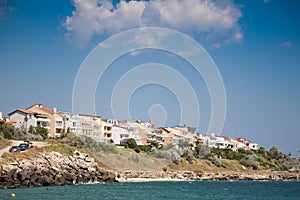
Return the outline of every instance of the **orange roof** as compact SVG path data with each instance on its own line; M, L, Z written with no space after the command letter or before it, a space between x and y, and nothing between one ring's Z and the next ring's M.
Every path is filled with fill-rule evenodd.
M27 114L35 114L35 112L27 110L19 109L17 110Z
M49 114L53 114L55 113L51 110L47 108L37 108L43 111L48 113Z

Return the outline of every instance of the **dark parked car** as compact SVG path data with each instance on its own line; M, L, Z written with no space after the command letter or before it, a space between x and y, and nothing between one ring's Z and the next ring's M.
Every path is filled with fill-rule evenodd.
M19 143L19 147L21 151L24 151L28 149L29 148L29 144L25 143L21 143L20 145Z
M11 146L11 149L10 147L9 152L20 152L20 150L21 150L19 146Z
M28 149L29 148L33 148L33 143L30 141L24 141L24 143L29 145Z

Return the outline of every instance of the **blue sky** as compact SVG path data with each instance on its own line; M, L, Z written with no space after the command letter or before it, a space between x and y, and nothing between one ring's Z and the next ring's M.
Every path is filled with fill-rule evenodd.
M154 26L170 28L189 35L205 48L216 64L222 76L227 95L227 116L222 134L234 137L243 136L268 148L276 144L283 152L296 154L300 139L300 89L300 26L299 15L300 3L296 0L285 1L281 0L229 1L210 1L206 4L199 0L183 1L152 1L124 2L96 1L26 0L0 0L0 70L1 84L0 109L5 115L17 108L25 108L38 102L48 107L55 107L64 111L72 111L72 95L75 78L82 62L96 45L116 33L136 27ZM200 132L207 130L211 112L209 94L201 77L196 74L186 61L166 52L145 50L122 56L111 65L100 80L95 97L96 112L104 118L112 117L110 106L111 92L116 83L125 72L138 65L154 62L165 64L177 70L189 80L198 98L201 113ZM129 106L132 118L148 120L149 106L157 104L162 105L167 113L166 126L179 124L180 118L179 100L166 88L154 84L144 86L135 91L131 97ZM163 109L158 109L157 114L164 115Z

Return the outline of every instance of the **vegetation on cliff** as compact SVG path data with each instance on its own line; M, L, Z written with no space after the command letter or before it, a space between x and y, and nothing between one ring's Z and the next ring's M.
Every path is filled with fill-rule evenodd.
M65 155L72 155L75 149L87 153L94 157L101 162L103 167L119 170L151 170L183 169L196 169L196 166L209 169L212 168L222 170L233 170L240 169L259 170L300 171L300 160L280 152L275 146L267 150L262 147L255 151L247 151L243 149L238 149L238 151L233 151L229 149L224 149L210 148L199 143L195 147L186 143L182 143L176 146L163 147L155 143L139 147L133 139L128 140L128 142L122 146L118 146L108 143L96 143L93 139L83 136L79 136L72 133L66 133L63 138L57 139L48 139L46 140L50 145L40 150L32 150L31 153L23 153L22 157L27 156L32 156L33 151L38 154L41 151L45 152L50 152L54 151L59 152ZM0 145L4 146L8 144L8 140L4 139L8 128L2 126L0 130ZM23 139L22 138L28 139L28 134L19 134L18 130L14 130L13 138ZM3 157L8 158L20 155L16 154L4 154Z

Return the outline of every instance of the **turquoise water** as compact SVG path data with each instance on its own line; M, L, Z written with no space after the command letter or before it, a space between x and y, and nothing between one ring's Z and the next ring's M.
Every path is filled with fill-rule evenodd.
M285 199L300 199L300 181L214 181L194 181L192 182L154 182L132 183L102 184L48 187L30 188L22 188L7 190L0 190L0 199L29 199L31 200L36 199L40 200L61 199L67 200L72 199L130 199L134 200L141 199L151 199L155 200L162 199L182 199L186 200L193 199L260 199L264 200ZM17 194L14 198L10 196L13 193Z

